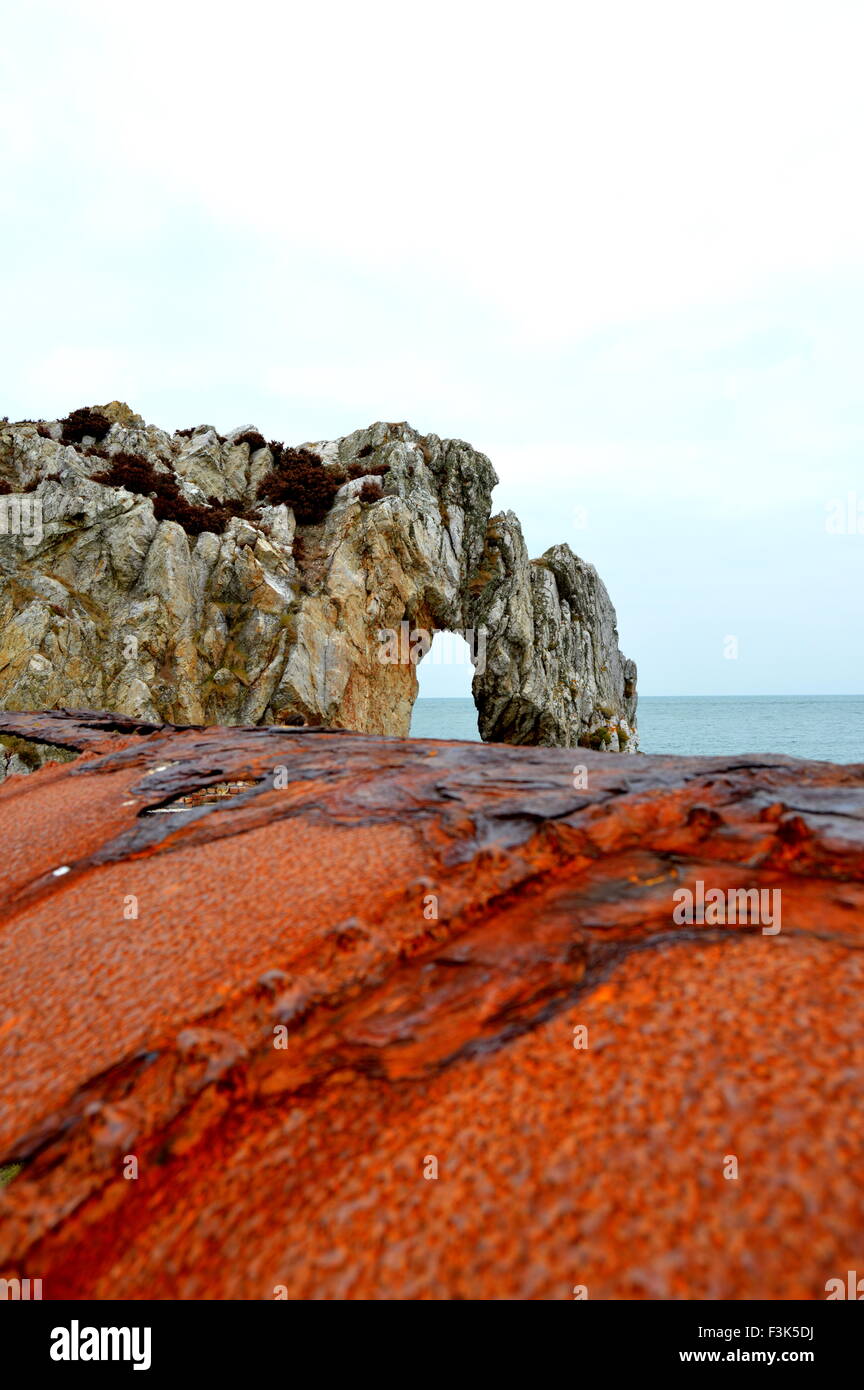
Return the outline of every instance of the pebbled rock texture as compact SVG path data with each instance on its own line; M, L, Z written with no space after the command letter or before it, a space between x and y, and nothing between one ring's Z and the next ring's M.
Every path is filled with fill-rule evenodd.
M378 738L346 733L257 727L166 729L103 714L2 715L0 733L81 752L79 759L8 779L0 791L0 1047L0 1162L24 1165L0 1197L0 1277L42 1277L45 1298L572 1299L578 1287L595 1299L824 1299L826 1281L860 1267L863 1219L864 768L764 757L612 759L565 750ZM675 926L672 893L701 881L713 889L781 890L782 930L767 936L759 925ZM171 806L218 784L244 787L233 799Z
M407 735L418 683L409 634L447 630L465 634L477 653L473 686L483 740L634 751L636 747L636 668L618 650L615 612L596 570L561 544L532 562L513 513L490 514L496 475L488 459L461 441L420 435L406 424L377 424L335 441L304 446L322 462L330 506L310 513L271 500L267 482L283 454L248 425L224 437L208 426L168 435L116 402L57 422L0 423L0 705L6 709L113 708L135 718L184 724L281 723ZM397 660L388 657L387 632L401 635ZM152 493L170 491L169 506Z

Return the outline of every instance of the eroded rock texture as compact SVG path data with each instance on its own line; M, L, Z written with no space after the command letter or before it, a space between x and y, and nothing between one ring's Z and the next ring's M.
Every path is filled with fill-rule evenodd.
M573 790L573 753L257 727L202 731L156 729L106 716L5 716L0 732L82 751L80 759L9 779L0 791L2 914L0 918L0 1161L25 1164L0 1198L0 1276L42 1277L45 1298L569 1298L583 1285L591 1298L824 1298L826 1282L860 1266L864 1156L862 989L864 982L864 768L764 757L615 759L580 753L589 785ZM780 889L783 927L673 925L673 892L700 881L715 889ZM171 804L217 782L246 787L234 800L170 810Z
M333 477L335 497L325 515L310 519L284 503L268 503L261 492L281 454L247 426L224 438L208 426L169 436L115 402L99 409L108 432L80 435L88 421L0 424L0 491L5 527L0 523L0 704L7 709L110 708L137 718L186 724L292 723L407 735L418 682L407 639L396 662L387 661L380 633L447 630L471 634L479 656L473 687L484 740L635 751L636 671L619 653L614 608L594 569L561 544L531 562L514 514L489 515L496 476L488 459L463 442L419 435L406 424L379 424L332 442L309 445ZM119 463L153 469L158 484L174 486L181 503L211 518L201 530L143 493L101 481ZM39 536L28 509L40 505Z

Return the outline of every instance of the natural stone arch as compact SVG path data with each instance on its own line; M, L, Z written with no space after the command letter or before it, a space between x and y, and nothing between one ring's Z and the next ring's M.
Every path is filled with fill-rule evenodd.
M340 439L302 447L333 475L326 512L299 523L290 505L259 499L258 490L285 446L269 444L249 425L223 437L208 425L170 436L115 403L101 411L107 428L95 451L93 439L64 440L63 422L0 424L0 480L13 491L32 492L42 508L43 533L39 541L6 535L0 578L0 704L17 709L90 708L182 724L280 723L350 728L371 733L407 734L418 685L413 662L382 663L380 631L413 629L485 632L485 664L472 683L484 740L635 748L635 667L619 654L614 609L596 571L561 544L531 562L514 514L489 515L496 475L488 459L461 441L420 435L405 423L380 423ZM130 457L138 470L173 496L173 516L127 478ZM127 461L120 482L105 472L119 457Z

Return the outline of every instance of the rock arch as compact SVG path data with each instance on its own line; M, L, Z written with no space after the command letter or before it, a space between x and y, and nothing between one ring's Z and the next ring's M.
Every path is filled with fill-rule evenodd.
M510 511L492 515L491 497L497 478L489 460L464 442L420 434L404 423L380 423L337 440L303 446L334 476L327 510L300 525L290 505L262 500L258 490L285 446L269 444L249 425L223 437L207 425L169 436L116 402L100 410L111 426L101 439L63 440L63 422L0 424L0 479L13 492L34 492L42 510L42 538L0 537L0 600L3 622L0 704L14 709L101 708L143 719L199 724L271 723L352 728L359 731L407 735L418 685L413 661L383 662L381 631L411 629L483 632L485 661L472 680L481 736L485 741L636 749L636 670L618 649L614 609L598 573L563 544L529 560L518 520ZM109 470L120 456L159 485L142 491Z

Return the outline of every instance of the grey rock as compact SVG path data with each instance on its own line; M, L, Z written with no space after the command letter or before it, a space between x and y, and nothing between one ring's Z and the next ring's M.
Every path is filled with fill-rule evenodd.
M0 533L0 705L9 709L96 708L177 724L299 723L351 728L372 733L407 735L418 682L409 639L418 632L457 631L469 636L476 653L473 687L481 735L486 741L594 747L631 752L636 750L636 667L619 652L614 608L596 570L563 544L529 560L518 520L510 511L490 516L496 476L489 460L462 441L420 435L406 424L378 423L335 441L307 444L329 467L358 473L340 486L321 525L299 525L289 506L257 503L256 489L273 464L271 451L233 442L249 425L222 439L210 425L173 437L144 422L122 403L112 402L103 450L137 454L178 485L188 503L237 502L247 514L193 536L176 520L156 520L151 499L93 480L108 465L86 446L62 445L59 425L0 424L0 479L41 506L41 537ZM361 501L366 460L384 496Z

